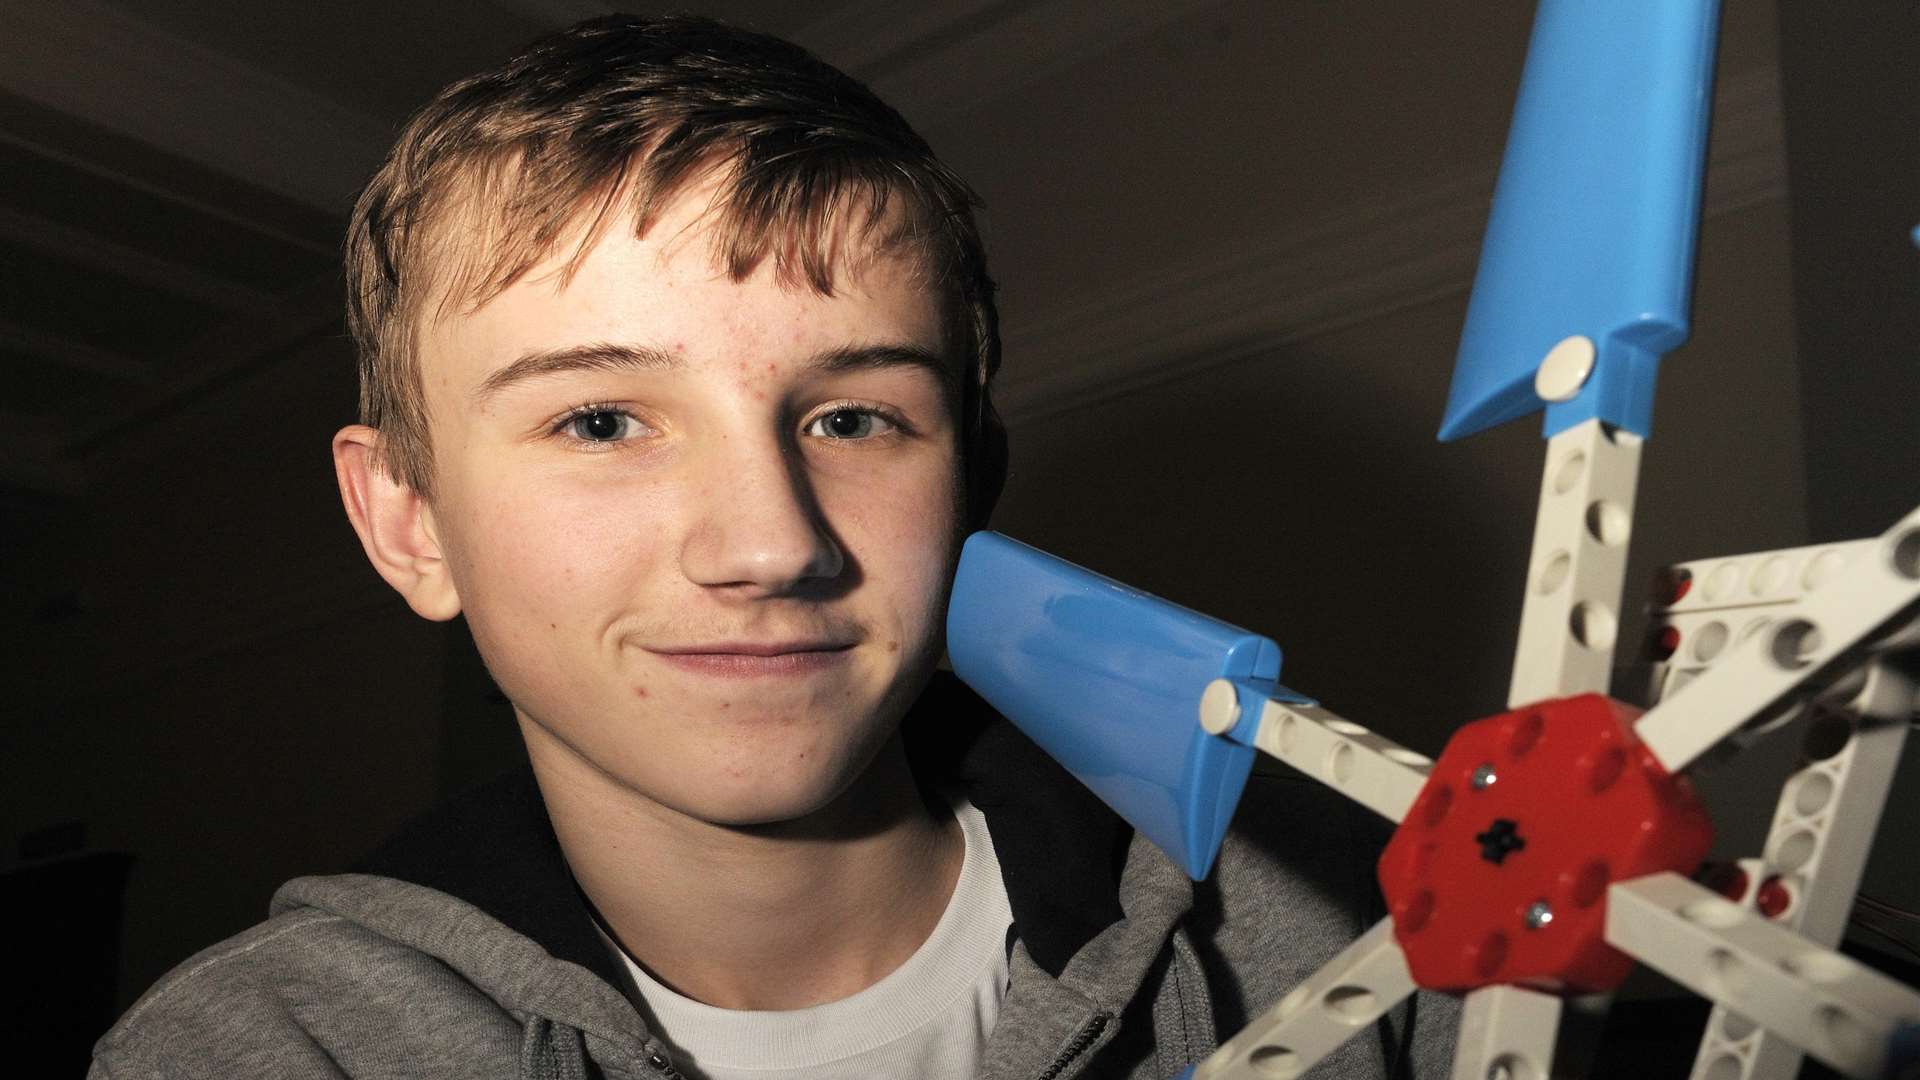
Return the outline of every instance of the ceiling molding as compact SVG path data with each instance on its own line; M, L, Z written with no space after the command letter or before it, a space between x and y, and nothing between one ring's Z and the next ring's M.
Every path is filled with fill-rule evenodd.
M1045 0L951 0L944 4L903 6L881 2L843 3L796 33L794 39L848 72L866 79L887 68L889 61L925 48L924 43L955 37L957 28L972 26L977 30L1011 16L1020 10L1041 6Z
M1081 299L1048 297L1047 315L1005 326L1006 376L996 390L997 405L1010 424L1023 423L1205 371L1465 291L1470 288L1498 166L1493 164L1334 215L1262 226L1263 243L1234 258L1202 251ZM1703 211L1707 219L1785 195L1785 178L1778 73L1769 68L1723 80L1716 102Z
M304 87L146 22L104 0L63 0L58 4L0 4L0 89L341 217L393 138L388 126ZM841 6L793 37L872 84L879 94L927 129L1043 79L1066 66L1222 2L1218 0L959 0L947 5L901 6L869 0ZM612 7L597 0L496 0L498 6L545 25L560 26Z
M207 273L193 266L140 251L87 231L0 205L0 238L31 247L54 259L78 264L173 296L193 299L211 306L234 311L256 311L275 307L279 301L272 292Z
M85 431L76 432L66 443L67 452L86 456L128 438L227 380L238 378L325 335L340 335L344 312L344 288L338 273L327 273L288 293L273 310L224 321L169 357L168 377L149 388L124 410Z
M495 6L520 15L546 28L557 29L587 19L607 14L616 9L615 5L601 0L494 0Z
M340 250L338 242L331 239L322 241L290 231L268 220L268 215L238 211L228 203L206 199L136 174L126 168L113 166L7 130L0 130L0 143L19 148L62 165L137 191L163 199L215 219L239 226L268 238L313 254L334 255Z
M33 357L54 363L73 371L136 384L149 384L157 381L158 371L153 363L5 320L0 320L0 349Z
M906 8L874 2L848 5L795 35L796 40L869 84L879 96L907 116L922 133L1129 41L1221 4L1223 0L958 0L950 4Z
M0 3L0 87L44 106L127 136L343 217L355 191L375 167L392 134L386 126L325 98L193 41L164 31L100 0L63 0L57 3Z

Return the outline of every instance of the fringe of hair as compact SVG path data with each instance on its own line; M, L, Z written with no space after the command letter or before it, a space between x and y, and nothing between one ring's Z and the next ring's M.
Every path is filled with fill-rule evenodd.
M969 516L983 523L1005 472L1005 439L987 393L1000 359L997 312L973 209L979 200L898 114L864 86L791 43L703 18L608 16L547 36L501 66L448 86L413 117L354 207L345 246L348 322L358 350L361 422L380 429L381 468L431 499L434 464L418 352L421 329L431 321L483 305L570 242L575 249L560 271L568 278L611 223L627 212L643 235L691 184L717 172L722 179L709 211L719 265L739 281L770 260L781 283L832 295L836 278L861 253L905 247L918 252L920 270L950 297L961 375Z

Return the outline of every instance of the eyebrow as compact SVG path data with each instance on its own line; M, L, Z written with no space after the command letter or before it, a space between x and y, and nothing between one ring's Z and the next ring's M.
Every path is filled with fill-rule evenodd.
M957 365L946 355L920 346L905 344L888 344L872 346L834 348L816 354L805 361L805 366L820 371L835 373L853 370L915 367L927 370L944 385L957 379Z
M487 376L471 393L474 404L481 407L507 389L543 377L580 372L655 371L673 370L684 366L680 356L649 345L619 343L593 343L525 353ZM944 384L957 379L955 365L943 354L911 344L887 344L870 346L842 346L816 353L803 363L808 368L828 373L895 367L914 367L928 370Z
M667 370L680 366L680 359L667 351L649 346L629 344L593 343L525 353L489 375L471 392L475 406L482 406L508 388L544 377L568 373L634 370Z

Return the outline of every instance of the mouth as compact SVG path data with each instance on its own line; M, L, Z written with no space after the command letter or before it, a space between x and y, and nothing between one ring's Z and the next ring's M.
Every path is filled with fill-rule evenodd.
M763 642L741 641L648 649L672 667L699 674L734 678L808 675L835 669L848 661L854 643L842 641L807 641Z

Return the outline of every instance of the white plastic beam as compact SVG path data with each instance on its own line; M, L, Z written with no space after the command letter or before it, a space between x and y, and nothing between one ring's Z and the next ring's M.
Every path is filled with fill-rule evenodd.
M1889 1038L1901 1026L1920 1024L1920 994L1676 874L1664 873L1613 885L1607 898L1606 939L1610 944L1731 1011L1779 1035L1847 1076L1875 1080L1884 1074ZM1720 1068L1719 1075L1739 1066L1737 1059Z
M1886 644L1889 635L1906 629L1908 613L1920 605L1920 509L1913 510L1881 536L1871 549L1854 558L1828 582L1806 596L1796 617L1776 621L1745 641L1732 646L1727 656L1687 686L1684 694L1663 701L1639 719L1635 731L1669 771L1678 773L1709 748L1750 724L1763 721L1806 687L1830 682L1844 656L1860 666L1869 658L1858 651Z
M1433 763L1430 759L1320 707L1268 701L1263 705L1254 744L1259 750L1325 784L1392 821L1400 822L1423 786Z
M1739 645L1779 620L1799 617L1799 608L1811 593L1875 546L1875 538L1687 561L1666 567L1664 573L1687 583L1681 598L1657 605L1650 610L1652 631L1668 629L1678 637L1672 657L1654 665L1648 701L1655 704L1679 692Z
M1515 986L1488 986L1466 994L1450 1080L1545 1080L1549 1075L1563 1002L1557 997Z
M1855 698L1840 709L1823 709L1810 733L1806 761L1784 784L1756 877L1751 874L1743 905L1752 909L1764 880L1790 905L1773 920L1819 946L1833 948L1840 943L1905 741L1916 698L1916 683L1904 669L1874 662ZM1716 1004L1706 1026L1692 1072L1693 1080L1790 1080L1799 1074L1802 1056L1799 1048L1724 1006Z
M1394 939L1391 920L1382 920L1196 1067L1192 1080L1288 1080L1298 1077L1355 1034L1366 1029L1416 989L1402 952Z
M1538 505L1524 604L1508 699L1509 708L1584 692L1607 693L1619 623L1619 611L1643 440L1629 432L1613 429L1595 418L1549 439Z

